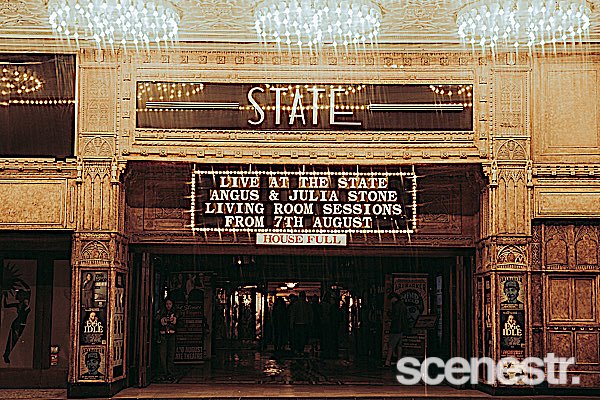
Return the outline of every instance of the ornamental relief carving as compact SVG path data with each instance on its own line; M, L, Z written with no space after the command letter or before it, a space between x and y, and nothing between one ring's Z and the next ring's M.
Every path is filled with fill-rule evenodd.
M112 166L110 161L84 161L83 166L84 164L84 176L88 178L93 180L98 179L102 180L108 177L111 173L111 168Z
M99 241L93 241L89 242L82 246L79 257L79 266L110 266L111 262L111 256L107 245Z
M544 234L544 244L545 260L544 264L546 268L560 268L568 266L568 251L566 226L546 226Z
M47 14L44 1L40 0L0 0L0 28L47 25L45 17Z
M82 155L83 157L100 158L113 158L113 152L112 147L108 140L105 137L97 136L87 140L83 148Z
M525 93L526 80L519 76L514 74L499 74L496 78L496 108L495 106L496 135L501 135L504 133L525 133L524 117L523 113L528 111L522 106L526 102Z
M588 226L575 227L575 260L578 268L585 269L597 267L598 263L598 235L596 227Z
M79 117L81 122L80 127L80 132L113 132L115 129L115 108L116 89L114 84L117 72L115 68L85 68L81 67L79 70L81 74L80 116Z
M523 161L529 158L525 149L524 145L524 141L511 140L498 141L499 144L497 153L496 154L496 159L500 160Z
M498 245L497 250L496 267L500 269L527 269L527 263L526 246L522 245L506 245L504 246Z

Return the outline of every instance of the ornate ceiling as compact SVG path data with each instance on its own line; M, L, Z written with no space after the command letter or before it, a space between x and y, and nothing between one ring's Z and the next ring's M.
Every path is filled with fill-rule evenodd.
M380 0L383 16L381 43L419 44L434 45L432 44L453 45L459 44L453 14L460 0ZM182 17L180 39L184 41L215 42L256 42L252 19L254 0L171 0L179 9ZM47 19L46 0L0 0L0 38L38 39L53 38ZM591 42L600 42L600 17L598 12L592 23Z

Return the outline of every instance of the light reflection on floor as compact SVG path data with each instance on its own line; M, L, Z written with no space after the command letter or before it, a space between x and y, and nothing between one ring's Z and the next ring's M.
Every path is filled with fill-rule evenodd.
M276 354L269 352L258 352L254 350L237 350L229 353L221 352L221 356L201 365L190 365L177 366L177 378L174 382L187 384L200 383L246 383L269 384L330 384L334 385L349 384L390 385L397 384L393 369L382 367L379 361L366 360L352 361L342 359L332 360L324 360L308 354L301 356L294 355L289 352L283 352Z

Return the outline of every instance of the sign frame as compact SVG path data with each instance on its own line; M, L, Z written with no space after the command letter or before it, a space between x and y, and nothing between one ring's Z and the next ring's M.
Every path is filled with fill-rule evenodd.
M295 171L270 171L256 169L242 170L207 170L197 169L195 165L191 173L191 184L190 226L193 234L213 232L222 233L237 233L241 232L254 233L278 233L301 234L309 233L316 234L339 234L343 233L350 234L415 234L417 227L417 177L413 165L410 172L404 171L391 172L333 171L324 172L299 170ZM369 177L376 175L386 177L403 177L412 181L410 192L412 202L406 207L412 210L411 218L407 220L407 229L369 229L365 228L347 229L327 229L303 228L299 229L283 228L257 228L247 227L241 228L231 227L227 228L217 227L200 227L196 225L196 215L198 211L196 207L196 183L198 176L209 175L215 176L220 173L224 173L230 176L335 176Z

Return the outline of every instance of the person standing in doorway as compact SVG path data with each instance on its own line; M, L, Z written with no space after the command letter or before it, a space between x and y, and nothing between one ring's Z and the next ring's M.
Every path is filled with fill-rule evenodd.
M335 296L328 292L323 298L321 319L322 323L322 352L321 354L324 359L337 359L339 351L339 335L342 319L342 315L339 306L339 302Z
M176 347L176 336L178 324L178 316L172 300L170 298L166 298L163 305L158 312L155 318L159 333L158 338L159 345L160 363L162 378L171 380L174 379L174 362Z
M298 300L290 307L290 323L292 334L294 338L293 342L294 346L293 350L298 354L304 354L304 349L307 343L310 328L313 322L313 315L312 308L306 299L306 292L300 291Z
M391 293L388 297L391 302L391 321L389 341L385 366L391 366L391 361L394 350L397 350L397 357L399 360L402 356L402 342L403 336L410 333L411 327L408 318L408 314L406 306L400 297L397 293Z
M272 309L271 318L273 329L273 336L274 348L277 353L285 349L288 320L286 303L282 297L276 297Z

